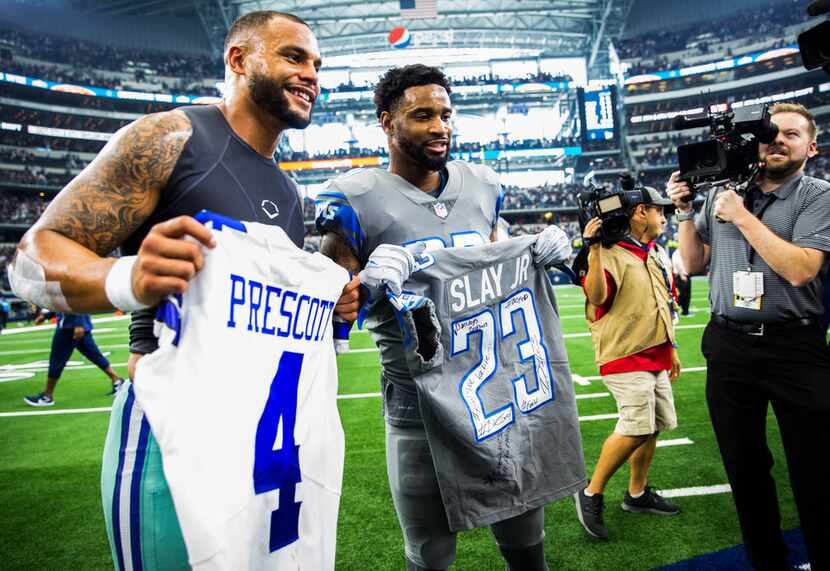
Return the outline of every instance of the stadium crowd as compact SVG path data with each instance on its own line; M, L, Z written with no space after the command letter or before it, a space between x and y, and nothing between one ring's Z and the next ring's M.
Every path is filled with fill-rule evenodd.
M37 195L16 193L12 193L5 191L0 191L0 224L22 224L31 225L42 213L48 204L48 202Z
M6 71L48 81L86 85L110 89L131 89L123 84L124 78L111 72L129 72L128 78L167 91L179 92L190 91L192 95L218 95L215 89L206 87L201 83L206 79L223 77L222 65L208 56L183 55L151 50L135 50L110 47L83 40L43 35L36 35L14 30L1 30L0 40L27 58L37 60L37 64L13 58L6 62ZM572 82L571 75L540 72L518 76L505 76L494 74L467 76L454 79L454 84L460 86L492 85L506 83ZM336 93L372 89L372 84L358 84L348 81L334 87L322 88L323 93Z
M16 147L0 148L0 181L51 186L63 186L75 175L74 171L85 167L89 162L75 153L97 153L105 142L36 136L23 133L0 133L0 144L24 144L28 148ZM452 145L452 153L475 152L497 150L516 150L571 146L577 145L577 141L570 137L559 139L529 139L513 141L493 141L486 143L465 143ZM312 154L303 151L283 150L278 153L279 161L331 160L349 157L388 156L384 148L353 147L349 149L337 149L328 153ZM49 114L54 119L49 127L96 130L101 119L96 117L83 117L81 125L70 123L69 115ZM34 148L46 150L69 151L58 158L32 153ZM38 113L23 109L14 113L12 120L24 121ZM619 162L614 159L598 160L596 168L619 168ZM44 173L36 167L66 168L64 174ZM4 164L33 166L22 171L3 169Z
M0 106L0 114L4 121L21 124L54 128L113 133L130 121L107 117L51 112L13 106Z
M756 102L775 96L783 100L794 99L784 95L803 89L814 89L816 78L809 75L800 79L792 78L780 81L752 85L746 88L737 89L726 92L713 92L672 99L666 99L632 104L626 107L626 116L630 126L630 134L637 134L672 131L672 115L690 109L707 109L714 106L739 102ZM796 101L809 108L826 104L826 93L814 92L798 97ZM642 120L643 116L648 119L656 115L664 115L666 118L655 120ZM823 120L820 115L817 120Z
M539 149L557 147L574 146L578 145L578 141L572 137L564 137L559 139L551 139L545 138L539 139L505 140L496 140L484 143L480 142L470 142L460 143L452 141L450 153L482 152L480 151ZM382 147L376 148L352 147L348 149L337 149L329 153L313 155L307 152L299 150L286 150L280 152L280 161L323 160L350 157L379 156L384 157L388 156L387 150Z
M660 79L626 84L625 89L627 95L638 95L648 93L663 93L668 91L698 87L724 81L738 80L760 74L766 74L802 66L800 55L796 53L768 59L726 70L711 71L667 79ZM672 63L665 63L666 67L660 67L659 70L672 70L682 68L682 61L676 61ZM635 73L629 72L629 77L634 77Z
M208 56L185 55L151 50L139 50L113 47L93 42L70 38L39 34L37 35L15 30L0 30L0 39L13 46L18 53L24 54L28 57L46 62L65 64L84 69L119 71L136 68L136 64L146 64L156 74L169 77L202 79L223 76L221 64Z
M662 55L678 51L678 46L684 46L688 51L687 56L711 53L712 47L718 44L739 39L744 45L772 38L782 38L786 27L804 21L804 10L808 2L800 0L789 4L780 3L763 5L740 13L729 18L721 18L680 28L673 28L662 31L650 31L621 41L617 47L621 60L650 60L649 63L638 64L629 71L630 76L659 69L686 65L679 60L668 60Z
M504 186L503 210L515 210L568 208L577 206L577 197L582 187L576 184L558 184L532 187ZM46 202L27 194L0 192L0 221L18 224L30 224L41 214ZM72 173L57 174L45 173L39 169L12 170L0 168L0 183L12 183L53 187L61 187L73 177ZM667 169L676 167L676 145L685 138L673 138L671 145L663 144L647 147L644 154L638 158L640 168L647 166L659 166ZM830 156L817 156L808 162L807 173L818 178L830 179ZM666 173L642 173L640 179L643 184L660 188L665 185ZM623 165L617 157L592 160L592 168L599 170L612 164L621 169ZM314 220L314 200L305 197L303 202L304 220ZM84 166L82 161L78 161L71 156L63 161L73 161L78 169ZM0 155L0 161L9 154L4 150Z

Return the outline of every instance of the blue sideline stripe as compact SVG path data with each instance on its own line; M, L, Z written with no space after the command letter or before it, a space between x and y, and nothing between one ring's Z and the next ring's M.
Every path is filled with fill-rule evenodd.
M653 569L652 571L752 571L753 567L748 562L743 544L732 547ZM797 528L783 532L784 540L789 550L789 561L794 569L809 562L801 530Z

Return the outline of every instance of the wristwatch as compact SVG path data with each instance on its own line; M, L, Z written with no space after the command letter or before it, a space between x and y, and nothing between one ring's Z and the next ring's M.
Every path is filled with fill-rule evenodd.
M695 212L693 208L685 212L678 209L675 213L675 219L677 223L683 222L689 220L693 220L695 216Z

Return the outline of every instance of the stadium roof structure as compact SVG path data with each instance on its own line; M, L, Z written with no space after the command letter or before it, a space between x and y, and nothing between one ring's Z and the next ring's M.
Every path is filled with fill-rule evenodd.
M324 56L355 55L391 50L389 35L394 28L406 27L412 47L469 49L474 48L513 49L525 56L531 54L540 57L587 57L589 68L597 71L608 68L608 40L621 37L634 0L433 0L438 16L424 19L406 19L401 17L401 5L407 3L394 0L70 0L76 7L88 11L113 14L191 16L198 15L217 54L221 51L222 40L229 25L237 16L256 10L271 9L294 13L308 22L317 34Z

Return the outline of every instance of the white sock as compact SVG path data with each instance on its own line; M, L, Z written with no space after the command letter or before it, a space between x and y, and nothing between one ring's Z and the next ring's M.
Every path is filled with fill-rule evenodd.
M645 492L645 490L644 490L637 494L630 494L629 492L629 496L635 499L638 498L640 498Z
M584 491L584 495L588 497L593 497L595 494L588 491L587 487Z

